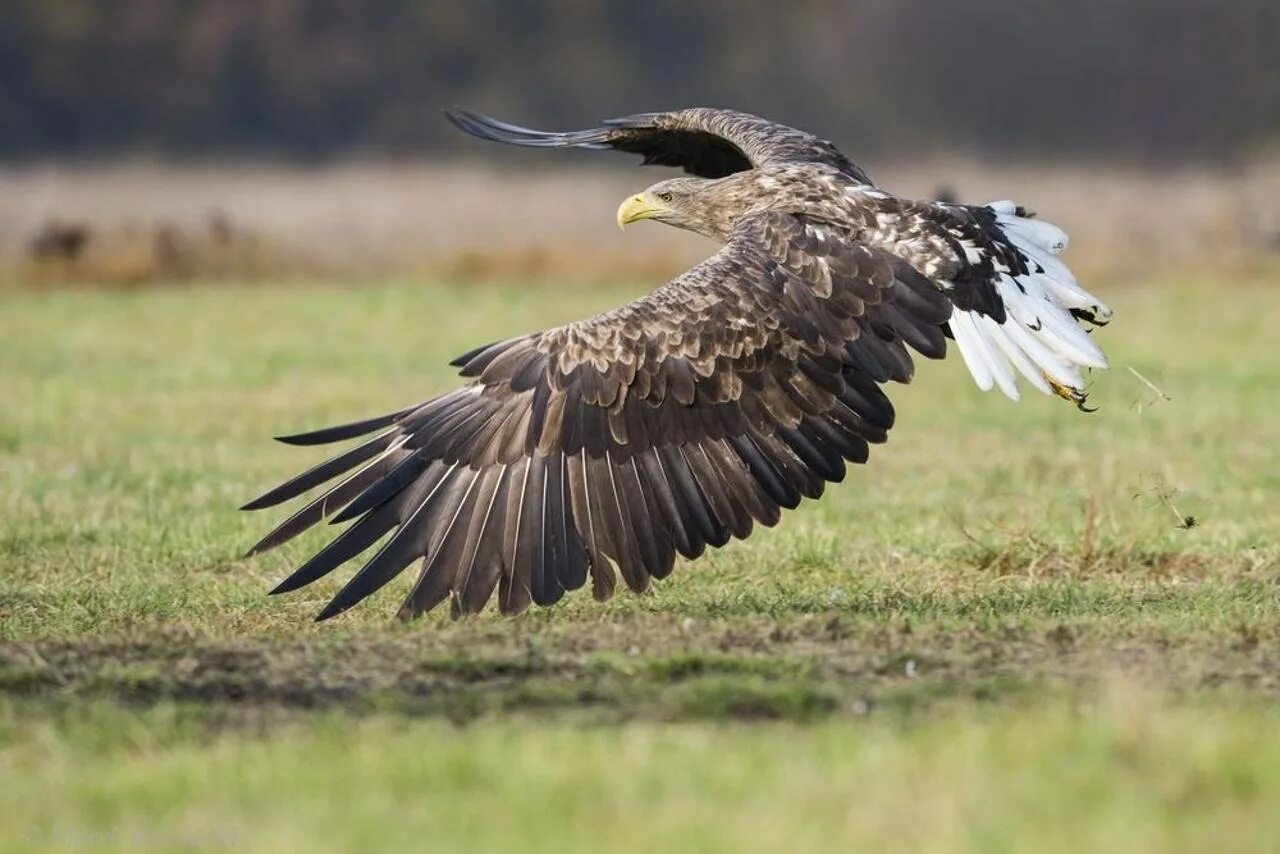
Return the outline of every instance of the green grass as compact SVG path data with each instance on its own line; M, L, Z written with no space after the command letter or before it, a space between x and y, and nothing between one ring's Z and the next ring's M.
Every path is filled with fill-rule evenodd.
M968 709L909 728L874 720L857 724L638 724L623 729L501 723L460 729L438 721L379 716L356 719L332 715L260 725L268 734L224 730L210 736L182 706L133 714L91 705L67 719L0 721L8 772L0 780L0 796L11 807L3 836L9 844L102 850L248 847L255 850L503 850L746 851L883 849L1257 851L1275 847L1275 804L1280 797L1280 742L1260 729L1280 727L1280 714L1270 707L1152 706L1144 695L1117 690L1091 705L1058 700L979 713Z
M1116 323L1098 333L1115 366L1095 379L1090 416L1030 393L1020 406L975 390L958 362L921 364L916 384L891 390L900 415L889 443L819 502L674 574L649 594L596 603L583 591L553 609L519 617L393 622L400 587L325 625L310 620L343 578L281 598L264 594L330 532L324 530L251 563L237 557L271 521L234 508L323 454L272 443L267 437L396 409L452 386L448 359L473 345L619 303L627 292L404 283L364 287L208 286L169 290L0 294L0 808L27 820L0 823L0 847L344 847L364 839L389 847L430 838L447 850L494 847L761 849L871 845L942 850L1043 847L1256 850L1280 838L1274 809L1280 777L1272 703L1280 694L1280 411L1274 401L1280 354L1270 343L1280 319L1280 279L1261 275L1251 282L1159 281L1115 293ZM1167 392L1163 400L1127 369L1131 367Z

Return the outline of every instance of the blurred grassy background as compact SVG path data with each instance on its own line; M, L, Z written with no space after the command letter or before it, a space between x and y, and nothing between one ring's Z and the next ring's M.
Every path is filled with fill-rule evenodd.
M216 163L200 165L144 160L97 164L0 164L0 287L133 286L215 280L345 281L402 276L550 284L657 282L685 269L712 251L710 242L670 228L636 228L620 236L613 222L619 200L669 175L661 169L636 169L628 156L602 154L588 166L566 166L563 153L524 152L495 164L484 159L503 150L476 140L471 160L345 160L323 165ZM1059 161L998 161L944 156L926 160L860 157L851 150L882 186L908 198L948 197L973 204L1012 197L1064 228L1085 251L1073 253L1073 265L1082 279L1113 286L1166 273L1205 272L1229 281L1280 259L1280 163L1264 158L1229 169L1202 164L1140 167Z
M190 709L166 708L131 714L93 704L68 720L0 719L7 772L0 780L0 795L12 809L0 837L10 849L352 850L389 851L415 847L452 851L679 851L880 850L1251 852L1270 849L1275 841L1274 803L1280 793L1278 742L1264 734L1280 724L1273 704L1163 706L1148 694L1118 685L1084 707L1055 698L1030 706L970 709L910 726L875 720L857 724L637 724L622 730L555 724L454 727L429 720L321 715L306 725L278 723L266 737L227 732L193 739Z
M425 277L596 282L656 279L686 267L706 246L669 230L641 230L624 242L610 232L617 200L664 176L661 170L634 170L623 155L515 151L469 139L444 121L440 110L461 103L521 123L562 130L637 111L706 104L749 110L832 139L882 185L903 195L975 202L1016 197L1062 225L1089 251L1075 258L1089 280L1123 281L1161 271L1209 270L1225 280L1280 251L1280 11L1270 0L1235 0L1208 13L1195 0L1027 0L1013 8L999 0L944 6L927 0L771 3L664 0L618 5L596 0L448 3L413 0L296 0L268 5L245 0L10 1L0 42L0 285L133 285L211 279Z

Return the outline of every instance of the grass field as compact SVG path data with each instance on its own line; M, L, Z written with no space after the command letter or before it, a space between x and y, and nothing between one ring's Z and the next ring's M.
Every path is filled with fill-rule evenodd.
M1141 282L1109 294L1118 320L1099 334L1115 368L1095 379L1092 415L1035 395L1019 405L976 391L958 362L923 365L915 385L891 390L900 414L889 443L819 502L678 572L648 595L595 604L584 591L549 611L452 623L443 615L404 626L391 620L401 586L322 626L310 620L343 578L281 598L265 595L328 531L249 563L237 557L271 521L234 508L320 456L268 437L391 410L451 387L448 359L473 345L615 304L630 293L620 287L563 289L396 282L374 286L209 286L125 292L0 293L0 848L392 848L431 843L441 850L657 850L849 849L853 845L930 850L1258 850L1280 846L1280 473L1279 275L1260 273L1241 282L1191 278Z

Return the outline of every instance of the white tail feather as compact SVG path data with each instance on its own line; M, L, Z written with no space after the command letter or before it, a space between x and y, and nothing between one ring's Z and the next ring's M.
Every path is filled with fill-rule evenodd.
M1037 389L1046 394L1051 394L1051 388L1045 380L1043 371L1038 369L1024 350L1012 342L1003 325L997 323L993 318L983 316L982 325L989 340L994 341L1014 367Z
M1005 323L1004 328L1012 343L1021 348L1035 365L1040 368L1046 378L1063 385L1079 388L1083 387L1083 381L1078 369L1048 348L1028 328L1016 323Z
M1111 316L1110 308L1081 287L1069 269L1055 256L1068 245L1067 233L1049 223L1017 215L1015 203L1006 201L989 204L1006 239L1024 256L1030 273L1002 272L995 286L1008 315L1003 323L977 312L955 311L950 324L958 348L977 385L984 391L996 387L1013 400L1019 399L1015 370L1039 391L1071 398L1078 403L1085 399L1081 368L1106 368L1107 360L1100 348L1071 314L1072 309L1089 312L1102 321Z
M994 380L986 361L981 352L981 344L970 312L954 312L950 324L951 329L962 358L979 388L985 392L993 387Z
M990 336L983 323L977 322L979 318L974 318L977 332L996 384L1005 395L1012 400L1016 401L1020 399L1020 394L1012 365L999 346ZM989 318L982 318L983 322Z
M998 216L997 221L1008 235L1016 235L1033 245L1055 255L1065 250L1068 244L1068 235L1061 229L1049 223L1038 220L1014 216Z
M980 324L980 316L970 312L957 312L952 318L952 328L964 359L980 388L987 390L997 385L1004 394L1015 400L1020 398L1010 363L999 350L998 346L987 341Z

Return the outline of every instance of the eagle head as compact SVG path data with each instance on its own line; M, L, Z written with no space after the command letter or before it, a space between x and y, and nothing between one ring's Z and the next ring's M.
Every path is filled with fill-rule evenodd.
M725 192L734 176L721 179L707 179L692 177L675 178L656 183L640 193L630 196L622 202L617 211L617 222L620 229L637 220L650 219L717 239L725 239L738 215L743 212L730 193Z

